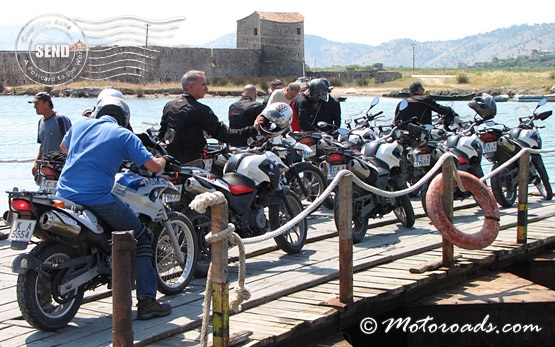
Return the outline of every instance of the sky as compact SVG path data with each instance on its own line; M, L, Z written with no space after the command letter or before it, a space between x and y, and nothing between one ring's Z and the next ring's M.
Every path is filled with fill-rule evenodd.
M428 0L419 2L403 0L375 2L357 0L329 1L321 0L273 1L261 0L248 2L228 0L190 1L136 1L132 2L96 0L88 4L84 2L26 0L24 5L4 6L0 16L0 23L24 26L38 16L46 14L58 14L72 19L77 17L88 20L112 19L122 16L134 16L152 20L162 20L186 18L179 23L179 28L172 31L172 43L176 45L200 45L235 31L237 21L257 11L276 12L298 12L304 16L305 34L319 36L332 41L377 45L396 39L412 39L418 42L452 40L515 25L549 23L555 22L552 9L547 0L527 0L525 6L512 6L496 1L471 2L464 6L456 6L446 0ZM17 35L3 30L0 34L0 42L4 43L17 40Z

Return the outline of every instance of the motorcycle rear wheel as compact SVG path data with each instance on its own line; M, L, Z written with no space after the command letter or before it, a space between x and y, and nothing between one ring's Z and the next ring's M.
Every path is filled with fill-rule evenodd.
M163 227L157 228L153 233L153 260L157 276L158 289L162 294L171 295L182 292L186 287L192 278L196 265L198 249L196 237L193 225L186 216L179 212L171 211L168 214L169 219L184 257L185 264L180 264L170 240L167 229Z
M508 168L491 177L491 189L494 196L498 204L503 207L509 207L513 206L518 194L517 195L518 184L513 184L512 173L515 170L519 171L515 164ZM492 171L500 167L503 163L495 163L492 167Z
M353 243L356 244L362 241L366 234L368 227L369 221L369 217L361 215L360 212L361 208L357 207L356 199L360 197L370 193L357 186L353 186L353 190L352 197L353 201L352 216L352 233ZM335 198L334 221L337 228L339 227L338 213L340 202L337 194Z
M287 200L278 205L270 205L268 209L271 230L275 230L288 222L303 211L303 206L299 197L291 191L288 191L285 196ZM280 249L289 254L294 254L300 252L307 240L307 231L308 227L306 218L282 234L274 238L276 243ZM285 205L286 202L292 209L292 213L289 212Z
M23 317L32 326L38 329L48 331L54 331L65 327L74 317L79 309L82 302L84 293L77 289L64 297L64 304L57 303L54 298L56 294L52 291L61 283L52 283L63 276L55 276L59 272L55 269L57 265L79 256L76 250L63 244L50 242L44 242L36 246L29 254L30 257L35 257L40 262L41 266L40 271L30 270L23 274L18 275L17 284L17 301Z
M549 177L542 159L540 156L532 158L532 164L534 165L539 176L539 179L536 179L534 183L536 187L545 200L552 200L553 196L553 193L551 185L549 181Z

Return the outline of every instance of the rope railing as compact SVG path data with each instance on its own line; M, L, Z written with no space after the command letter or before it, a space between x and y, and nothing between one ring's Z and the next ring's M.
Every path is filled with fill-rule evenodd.
M226 308L220 306L218 311L214 308L214 326L213 331L214 337L213 346L227 346L229 342L229 323L228 308L239 312L241 301L250 299L250 293L244 287L246 267L244 244L251 244L277 237L290 229L309 215L341 184L338 190L338 198L342 200L338 213L345 220L338 225L340 249L339 255L340 267L340 298L342 305L353 301L353 247L351 226L352 212L352 189L353 183L370 192L386 197L397 197L405 195L420 188L424 184L440 169L448 177L452 177L462 191L466 190L453 163L456 156L448 152L443 154L429 172L411 187L395 192L385 191L366 184L349 170L340 170L323 192L302 212L278 229L256 237L241 239L234 231L234 226L228 222L227 212L218 214L220 219L212 208L212 232L205 237L208 242L213 243L212 252L216 248L213 244L219 244L218 250L227 249L228 241L239 245L239 276L235 299L230 302ZM227 250L224 256L218 262L219 267L224 267L213 271L213 262L211 262L206 284L205 300L203 304L203 319L201 337L201 346L207 346L207 332L210 313L210 301L221 304L223 298L228 298L227 293L213 289L212 273L226 274L224 279L220 274L220 285L223 290L228 290L227 277ZM523 191L527 196L528 162L528 154L533 153L544 153L555 152L555 149L543 150L523 149L509 161L490 173L481 180L485 181L515 161L520 158L521 169L526 173L520 181L519 210L521 204L528 204L520 201ZM218 205L222 208L227 209L227 202L221 192L199 194L193 201L190 207L200 213L204 213L207 207ZM442 203L448 216L452 222L453 187L452 180L446 180L443 189ZM442 246L444 266L450 267L455 264L454 245L443 236ZM520 228L520 216L524 215L527 219L527 214L519 213L519 226L517 238L518 242L525 241L525 229ZM222 226L221 231L213 228L218 225ZM217 298L212 296L212 292L220 294ZM526 181L526 188L521 187ZM216 324L216 317L220 320ZM211 257L214 261L214 252ZM212 236L213 231L216 235Z

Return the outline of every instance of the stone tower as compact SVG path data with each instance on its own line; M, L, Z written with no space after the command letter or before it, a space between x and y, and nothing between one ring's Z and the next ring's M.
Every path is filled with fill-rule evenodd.
M264 12L256 11L250 15L237 21L237 49L261 49L261 76L302 76L304 69L304 17L300 14L296 12Z

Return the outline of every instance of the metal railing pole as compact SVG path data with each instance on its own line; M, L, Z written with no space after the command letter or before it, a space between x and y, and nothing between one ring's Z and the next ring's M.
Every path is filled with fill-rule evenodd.
M352 226L352 200L353 192L352 176L350 174L342 176L338 186L338 200L339 198L338 215L339 253L339 270L340 278L339 291L340 303L347 304L353 302L353 249Z
M113 288L112 292L113 312L113 331L112 338L114 347L133 346L134 335L132 325L132 291L134 274L136 246L137 243L132 231L118 231L112 233L112 284Z

